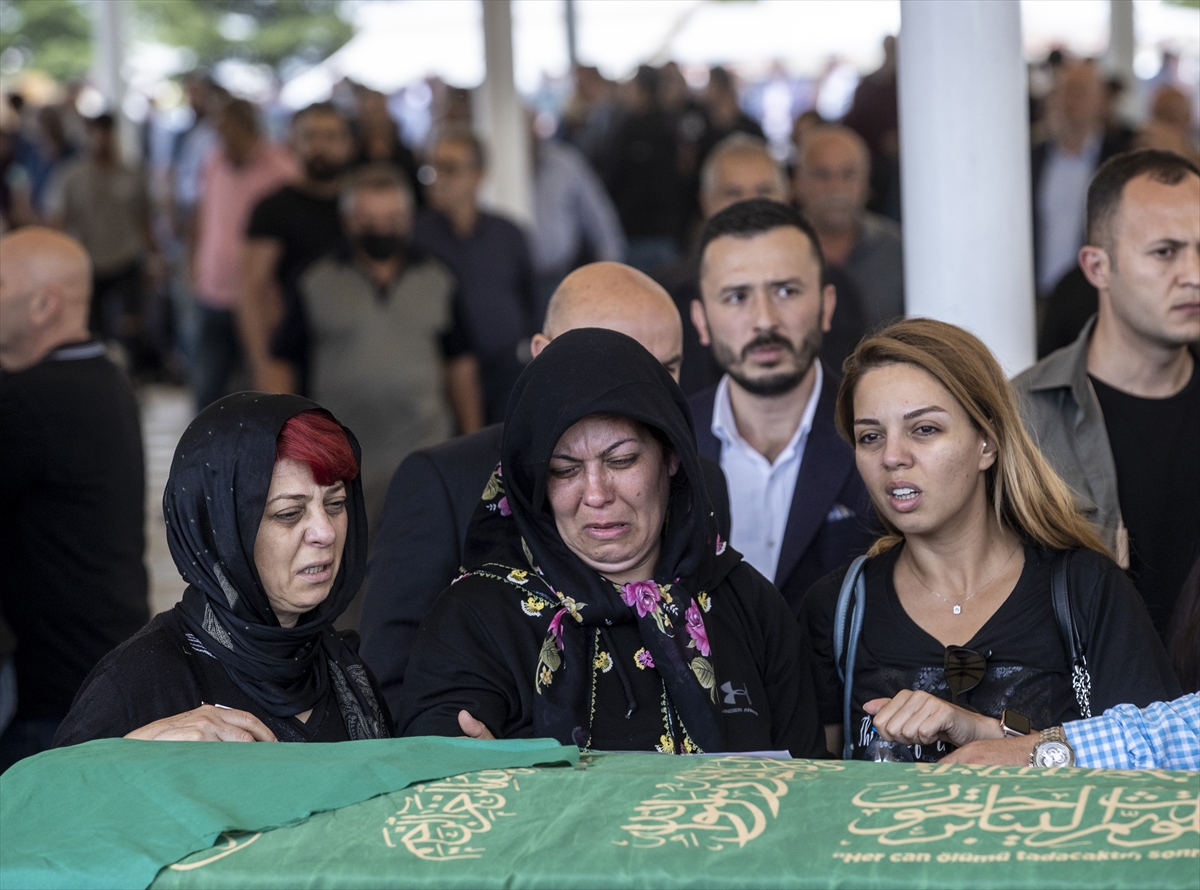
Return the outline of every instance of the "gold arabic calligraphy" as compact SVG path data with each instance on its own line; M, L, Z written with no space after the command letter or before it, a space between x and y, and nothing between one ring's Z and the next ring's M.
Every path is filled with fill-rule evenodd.
M472 845L477 836L489 832L497 818L514 815L504 811L507 801L501 792L509 790L519 791L518 775L533 774L533 769L506 769L484 771L416 785L405 797L403 807L388 819L383 831L385 843L390 847L402 846L419 858L430 861L441 861L480 858L485 850L482 846Z
M727 844L742 847L763 833L770 820L778 816L781 798L788 794L788 781L812 779L820 772L840 771L844 768L837 763L730 757L710 760L697 767L656 785L660 792L640 802L630 823L620 826L636 840L613 841L618 845L644 848L659 847L671 841L687 847L703 846L710 850L722 850Z
M915 781L872 784L854 796L852 803L863 811L847 828L854 835L871 836L884 845L908 845L944 841L964 832L1002 834L1004 846L1053 849L1086 847L1097 841L1125 849L1170 843L1184 836L1200 834L1200 797L1170 780L1161 784L1131 775L1129 785L1101 788L1094 784L1064 785L1045 772L999 782Z

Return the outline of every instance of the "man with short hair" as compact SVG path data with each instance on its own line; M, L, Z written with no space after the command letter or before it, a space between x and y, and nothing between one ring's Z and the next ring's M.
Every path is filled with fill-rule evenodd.
M65 167L60 178L51 184L47 198L47 215L54 225L79 240L90 255L93 278L89 329L106 341L122 342L131 361L142 362L147 358L143 327L143 280L152 257L156 259L150 227L150 202L143 173L127 166L121 159L114 116L104 113L87 121L88 154Z
M698 141L697 156L702 166L713 148L734 133L742 133L758 139L763 139L765 134L758 122L744 112L741 107L735 77L727 68L719 65L710 68L708 81L703 92L703 104L705 112L705 130Z
M206 71L194 70L184 77L182 83L184 94L193 117L189 126L174 137L170 150L171 196L178 235L185 242L192 238L193 214L203 194L202 174L209 157L220 141L215 121L219 108L230 98L228 93L214 82Z
M191 366L192 383L198 411L226 393L226 384L240 353L234 315L239 295L239 278L247 223L257 203L300 175L296 162L286 148L268 142L262 135L257 109L245 99L233 99L215 114L219 143L202 168L200 193L189 243L189 269L196 297L196 340Z
M427 185L428 207L418 215L413 234L414 244L444 262L457 277L465 322L480 364L486 420L491 424L503 418L510 392L528 357L529 338L535 332L532 260L524 234L511 220L480 210L478 198L487 168L484 145L469 129L451 128L438 135L431 147L428 161L434 177Z
M754 198L766 198L782 202L788 199L788 185L782 169L770 152L764 139L742 132L735 132L716 144L701 167L699 201L705 220L709 219L721 210L737 202Z
M795 197L817 234L828 266L845 272L859 292L864 325L871 328L904 315L903 259L900 228L895 222L866 210L869 194L871 155L861 136L845 126L823 126L812 131L798 148L794 182Z
M1123 567L1128 567L1159 632L1164 637L1183 582L1200 549L1200 459L1200 382L1195 354L1200 335L1200 171L1191 161L1169 152L1146 150L1116 155L1098 169L1087 195L1087 243L1079 250L1079 265L1099 294L1099 310L1074 343L1047 356L1012 382L1022 398L1026 427Z
M872 540L869 497L855 467L853 451L835 431L834 412L839 378L819 361L823 334L829 330L837 301L836 289L828 283L818 236L797 210L774 201L757 199L734 204L708 220L700 240L700 284L702 300L692 305L692 320L726 374L718 385L690 397L700 454L718 461L729 483L732 523L730 541L746 560L777 586L795 613L810 584L865 550Z
M1105 132L1105 85L1095 61L1084 59L1072 61L1064 65L1047 99L1046 136L1033 145L1031 160L1031 183L1033 190L1033 216L1036 293L1043 299L1048 297L1062 277L1074 268L1077 254L1085 239L1084 204L1089 182L1093 174L1105 160L1129 147L1128 137Z
M399 463L413 450L440 443L458 431L473 432L483 424L478 368L458 305L455 278L443 264L410 245L414 199L401 171L387 164L363 168L348 180L341 199L347 244L313 264L297 282L297 300L281 328L287 349L276 350L275 356L309 368L310 395L355 433L362 448L361 475L369 525L376 529L389 482Z
M631 266L648 273L672 262L678 254L678 237L683 217L679 199L679 153L671 121L658 99L659 75L657 69L641 64L632 77L618 87L619 109L602 150L593 158L609 192L628 241L626 259Z
M237 312L244 353L255 389L271 392L307 392L307 368L272 357L272 339L285 312L292 311L297 281L310 264L336 246L342 237L338 208L340 177L352 158L354 146L347 121L331 103L316 103L296 113L292 120L292 145L303 171L301 178L261 200L251 213L243 256Z
M434 447L416 451L399 466L388 492L383 519L368 562L362 619L363 657L371 666L389 704L395 713L412 643L418 627L436 597L459 572L469 523L487 482L500 460L503 424L493 424L470 436L463 436ZM580 267L564 279L550 301L542 331L532 338L531 349L536 357L554 337L573 329L592 326L615 330L637 339L677 380L683 351L681 319L667 293L646 275L622 263L602 262ZM705 482L722 535L729 534L728 504L724 480L715 464L706 464Z
M18 759L46 749L85 677L105 654L137 631L148 619L147 574L143 563L145 506L143 454L137 403L125 374L106 358L103 343L89 337L88 320L91 272L87 253L77 241L50 229L29 226L0 239L0 483L0 559L7 569L0 590L0 612L15 636L18 705L14 720L0 740L0 772Z

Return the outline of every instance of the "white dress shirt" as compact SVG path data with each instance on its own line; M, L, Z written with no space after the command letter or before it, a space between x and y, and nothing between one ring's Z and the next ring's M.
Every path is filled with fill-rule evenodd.
M728 375L723 376L716 390L711 431L722 444L720 463L728 484L731 515L731 544L766 578L775 580L782 541L808 436L811 429L823 383L822 364L817 359L814 386L796 431L772 464L738 433L730 400Z

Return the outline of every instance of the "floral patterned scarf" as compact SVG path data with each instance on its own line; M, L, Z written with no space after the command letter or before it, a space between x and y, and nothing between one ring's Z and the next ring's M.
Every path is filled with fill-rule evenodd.
M547 624L533 683L538 694L534 732L585 747L591 736L590 690L593 674L592 640L613 625L636 622L644 645L636 654L638 667L657 670L665 689L665 728L662 749L679 752L724 750L717 719L714 660L705 626L712 591L742 558L718 536L696 450L692 417L684 395L659 363L632 338L606 329L579 329L556 338L520 376L509 403L500 466L489 481L469 530L464 562L475 574L490 577L511 586L524 613ZM663 434L680 458L680 470L672 479L660 558L653 577L619 587L588 566L562 542L545 494L550 455L562 434L580 419L598 413L618 415L641 422Z

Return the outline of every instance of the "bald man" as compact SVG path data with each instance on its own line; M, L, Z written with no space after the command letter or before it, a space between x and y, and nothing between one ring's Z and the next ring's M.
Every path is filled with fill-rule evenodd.
M568 275L555 291L548 305L542 331L532 337L531 350L534 358L556 337L569 330L584 327L605 328L623 333L636 340L655 356L678 383L682 362L682 326L679 314L666 291L647 275L629 266L615 262L599 262L584 266Z
M368 565L361 624L363 657L374 673L394 714L415 632L436 597L459 573L469 522L490 475L500 460L503 424L495 424L475 433L412 453L397 469L387 495L379 532L374 541ZM683 330L680 316L668 292L642 272L617 262L600 262L580 267L565 278L550 299L542 329L531 341L534 360L555 337L575 328L598 327L620 331L639 341L678 380L682 358ZM705 461L705 481L723 537L729 538L729 503L724 477L715 461Z
M904 314L903 267L900 228L895 222L866 210L869 194L870 172L870 153L861 136L845 126L824 126L812 130L797 150L797 162L793 182L796 201L816 231L830 270L842 271L858 291L864 328L872 328Z
M0 611L16 637L15 666L18 701L16 715L0 740L0 769L46 748L82 681L104 654L133 634L148 620L147 577L144 565L144 468L138 409L129 381L106 357L103 345L89 337L88 324L91 272L88 256L77 241L47 228L29 227L0 238L0 555L6 569L0 592Z

